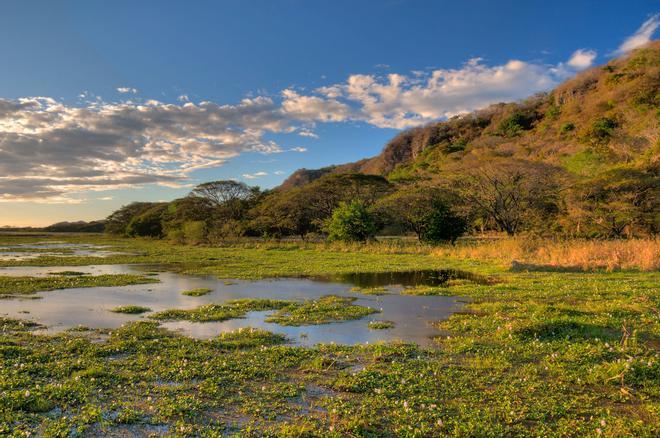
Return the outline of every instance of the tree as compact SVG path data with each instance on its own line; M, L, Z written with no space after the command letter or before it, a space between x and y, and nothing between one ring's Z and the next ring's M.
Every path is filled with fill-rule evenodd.
M389 222L393 222L402 226L408 231L414 232L416 236L420 239L426 227L428 217L434 210L436 204L440 202L447 202L451 195L448 191L437 187L421 186L411 186L403 185L398 188L398 190L387 196L380 199L374 206L374 211L380 216L384 217Z
M423 221L424 225L420 235L420 240L424 242L434 244L442 242L449 242L453 244L467 229L467 223L465 219L453 213L447 205L437 200L433 205L432 211L424 217Z
M380 176L355 173L344 173L340 174L333 174L324 176L301 188L300 195L308 205L315 224L320 227L332 214L341 202L359 201L365 207L369 207L390 190L390 184L386 179Z
M167 203L160 203L155 205L136 216L131 219L126 228L126 235L133 237L139 236L148 237L162 237L163 233L162 219L167 207Z
M112 234L123 235L127 235L127 228L132 219L149 209L158 204L159 203L143 202L133 202L133 203L126 205L115 211L106 218L105 225L105 232Z
M566 197L568 216L563 220L571 223L576 234L599 235L610 237L629 237L635 235L654 235L660 228L660 176L655 168L643 169L620 167L595 176L570 188Z
M230 180L220 180L205 183L198 185L191 191L190 196L204 198L211 202L214 206L216 210L216 215L221 219L229 219L240 220L249 207L251 201L258 197L261 190L257 187L251 187L241 182Z
M556 198L558 191L558 186L555 181L555 171L552 167L538 163L532 163L521 160L495 160L485 164L479 163L455 176L454 181L459 191L461 198L465 201L468 208L475 209L482 215L491 220L509 235L514 235L522 227L533 223L557 212Z
M365 207L360 201L355 200L349 203L343 202L334 210L331 218L328 222L326 228L329 240L350 241L354 241L363 242L374 237L376 230L374 220Z
M319 229L314 222L315 216L304 191L299 188L273 192L264 197L256 207L250 211L252 229L263 235L298 235L304 240L307 234Z

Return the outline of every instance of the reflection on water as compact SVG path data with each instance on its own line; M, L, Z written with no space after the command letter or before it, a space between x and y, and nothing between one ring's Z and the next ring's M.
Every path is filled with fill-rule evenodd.
M21 260L32 259L44 256L65 257L81 256L98 257L105 257L113 255L122 254L117 252L105 250L108 246L79 243L49 242L35 242L37 243L6 245L0 246L0 260Z
M174 308L193 308L203 304L218 303L237 298L265 298L294 300L315 299L330 294L335 294L358 297L355 304L372 307L381 311L358 320L314 326L288 327L264 322L265 312L251 312L244 318L215 323L167 322L163 326L197 338L210 338L223 331L246 327L255 327L286 335L293 343L304 345L333 342L344 344L399 340L428 345L431 337L441 334L430 323L446 318L462 306L455 297L399 295L403 287L418 284L439 285L456 276L445 271L406 273L354 274L340 277L267 279L254 281L240 280L225 281L208 276L190 276L165 271L156 274L161 282L155 284L67 289L39 293L37 300L16 298L0 300L0 315L33 320L47 326L47 331L54 332L81 325L93 328L115 328L129 321L141 319L146 316L118 314L108 311L116 306L135 305L150 307L154 312ZM74 270L94 275L149 272L163 267L132 265L99 265L95 266L77 266ZM22 267L0 268L0 275L18 275L41 276L72 269L68 267ZM351 286L388 286L391 294L378 296L366 295L350 291ZM394 329L372 330L366 325L373 320L387 320L395 323ZM180 292L196 288L210 288L214 292L200 297L183 296Z
M488 278L470 272L450 269L452 270L426 270L390 272L352 273L313 277L320 281L324 281L346 283L360 287L378 287L394 285L405 286L416 286L420 285L429 286L443 286L447 284L449 280L458 279L463 279L472 281L479 284L488 284Z

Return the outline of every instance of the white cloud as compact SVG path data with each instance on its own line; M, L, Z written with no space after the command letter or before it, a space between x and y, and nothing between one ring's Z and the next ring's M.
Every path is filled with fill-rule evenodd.
M311 131L304 129L298 132L298 134L299 136L317 139L320 137L315 133Z
M592 50L579 49L574 52L570 59L568 60L567 65L571 67L576 70L583 70L592 66L594 61L597 56L597 52Z
M350 113L350 109L348 105L331 98L315 96L304 96L291 89L285 89L282 93L283 98L282 107L283 111L291 117L300 120L311 120L325 122L338 122L348 120Z
M255 179L263 177L268 175L268 173L266 172L261 171L251 174L248 173L242 174L243 177L247 179Z
M285 174L285 172L280 170L278 170L274 172L274 174L280 176Z
M550 88L575 71L573 66L566 67L562 64L554 66L516 60L512 60L500 65L488 66L479 58L473 58L457 69L438 69L427 72L416 72L409 75L391 74L384 76L358 74L350 75L346 82L318 88L313 96L303 96L290 90L284 97L290 102L295 102L297 107L305 107L293 113L304 114L304 120L315 121L338 120L360 120L376 126L399 129L418 125L480 108L492 103L519 99ZM328 111L328 107L342 109L338 111ZM591 56L586 51L582 57Z
M655 14L644 22L638 30L632 35L625 39L618 49L613 52L613 55L618 56L627 53L632 50L641 46L642 46L651 41L653 35L660 25L660 14Z
M128 87L120 87L116 88L116 91L122 94L137 94L138 90L136 88Z

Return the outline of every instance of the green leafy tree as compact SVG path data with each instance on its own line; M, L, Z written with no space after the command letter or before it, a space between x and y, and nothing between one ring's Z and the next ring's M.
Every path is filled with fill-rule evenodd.
M126 205L115 211L106 218L105 225L105 232L118 235L127 235L127 228L130 222L136 217L158 204L149 202L133 202L133 203Z
M373 217L371 215L360 201L355 200L349 203L343 202L333 211L332 216L328 222L326 228L329 240L348 241L352 241L363 242L374 237L376 229Z
M304 240L308 233L317 231L318 227L315 223L315 215L304 190L297 188L284 191L275 191L264 197L261 203L251 210L250 215L253 219L250 224L251 232L264 236L272 236L295 235L299 236Z
M397 191L387 196L382 198L375 204L374 209L378 216L384 218L384 222L396 224L403 227L407 231L414 232L420 241L428 223L429 216L434 212L435 208L438 203L448 203L452 195L449 191L441 189L437 187L421 186L412 186L404 185L399 187Z
M163 203L162 204L158 204L150 208L138 215L132 218L126 228L126 235L133 237L139 236L146 237L162 237L163 235L162 219L167 208L167 204Z
M467 230L467 223L464 218L455 214L451 210L446 204L436 201L431 212L425 216L423 221L424 225L419 239L424 242L434 244L442 242L450 242L453 244Z

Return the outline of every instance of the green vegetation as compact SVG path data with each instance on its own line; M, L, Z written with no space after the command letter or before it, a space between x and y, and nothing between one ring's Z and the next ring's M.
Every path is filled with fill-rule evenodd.
M326 227L329 241L336 240L350 242L364 242L375 237L376 227L373 219L362 203L353 200L350 204L342 202L334 211Z
M81 276L74 276L34 277L0 276L0 298L4 296L32 294L38 291L50 291L60 289L94 287L121 286L152 283L159 282L156 279L139 275L119 274L117 275Z
M457 215L446 205L438 203L434 205L432 211L424 218L425 225L420 237L421 241L432 244L436 244L442 242L449 242L453 244L466 230L467 226L466 221L463 217Z
M656 315L658 272L511 272L484 265L479 272L499 275L505 280L496 285L456 284L453 293L471 298L464 311L437 325L449 335L436 338L437 349L404 344L353 346L322 345L312 348L285 346L282 336L248 328L203 341L182 337L158 327L157 322L134 322L111 332L105 342L96 342L97 331L73 332L50 336L30 334L33 323L0 319L0 433L9 435L38 434L57 436L163 432L186 435L250 434L285 435L472 436L476 435L557 436L590 435L617 436L653 436L657 433L659 365L655 348L660 332ZM324 253L327 270L340 270L332 253ZM309 256L304 250L288 251L301 263ZM382 245L380 258L391 258ZM362 252L354 256L367 259L373 254ZM238 264L227 275L238 276Z
M203 296L213 292L213 289L207 288L196 288L198 289L193 289L184 291L183 290L182 295L198 297L199 296Z
M155 313L149 316L150 318L161 321L184 320L198 322L224 321L225 320L243 317L247 312L268 310L281 309L292 304L290 301L262 299L238 299L229 301L224 304L213 304L203 305L196 308L187 310L183 309L175 309L167 310Z
M352 287L350 290L353 292L357 292L361 294L368 295L386 295L390 293L388 289L384 287Z
M132 314L140 314L145 313L151 311L151 309L147 307L132 305L127 305L125 306L116 307L112 309L111 308L111 312L117 313Z
M49 273L49 275L58 276L78 276L87 275L87 273L78 271L66 270L68 271L63 271L53 272Z
M394 327L395 325L393 322L389 321L370 321L367 326L371 329L378 330L389 329Z
M367 307L352 304L356 299L355 297L345 297L330 295L314 300L308 300L302 303L292 303L282 308L277 312L272 315L267 317L265 321L284 325L295 326L321 324L349 320L358 319L373 313L377 313L377 310Z
M430 296L435 295L454 295L453 290L452 292L448 291L447 287L439 286L431 286L420 285L416 286L412 286L404 288L401 293L406 295Z

